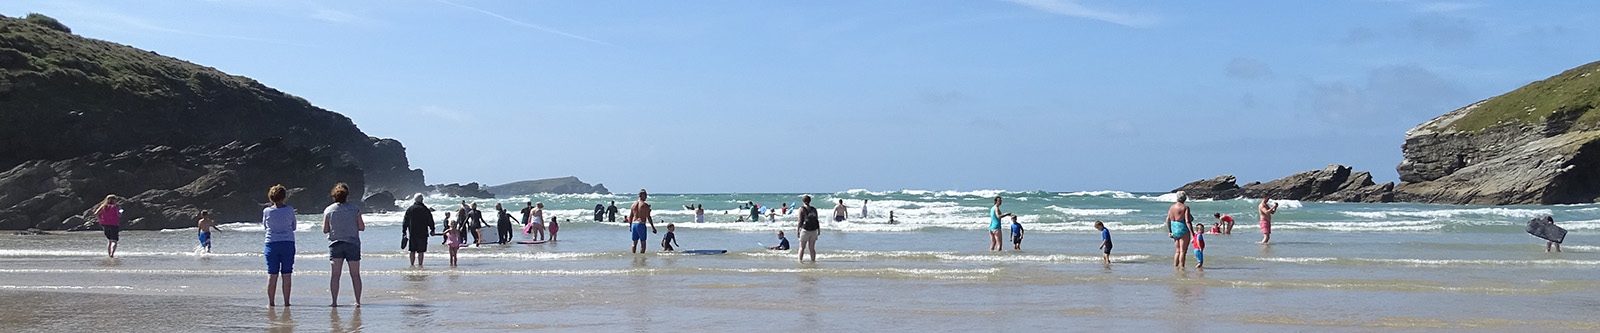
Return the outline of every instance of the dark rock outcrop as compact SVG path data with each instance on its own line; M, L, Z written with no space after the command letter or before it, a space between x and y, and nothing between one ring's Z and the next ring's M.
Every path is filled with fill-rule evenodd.
M1241 188L1237 185L1235 176L1230 175L1222 175L1214 178L1198 180L1184 185L1168 193L1183 191L1191 198L1198 199L1209 199L1224 200L1237 198L1241 196Z
M482 198L495 198L494 194L489 192L482 188L480 184L474 182L463 185L455 183L449 184L431 185L433 192L447 196Z
M400 207L396 205L396 199L392 193L387 191L383 191L374 194L362 200L364 212L387 212L400 211Z
M365 174L347 153L326 146L307 149L289 145L282 140L267 140L256 144L232 143L220 146L199 146L182 149L156 145L114 154L96 153L59 161L31 160L0 174L0 212L0 229L16 230L32 228L58 230L91 227L95 222L87 218L95 205L107 194L116 194L126 199L122 204L125 229L160 229L193 227L199 211L209 209L218 222L259 221L268 187L280 183L290 188L289 203L302 213L317 213L330 202L328 194L334 183L344 182L352 187L352 197L361 197Z
M588 194L592 193L605 194L611 194L602 184L591 185L583 182L576 177L568 177L523 181L488 187L487 191L497 196L506 197L539 193L560 194Z
M1600 61L1581 66L1501 95L1452 111L1409 130L1403 148L1404 159L1397 169L1403 183L1396 187L1396 199L1401 201L1464 204L1568 204L1600 201L1600 112L1594 109L1600 106Z
M316 107L303 99L266 86L254 80L133 47L74 35L58 21L36 14L23 19L0 16L0 171L31 161L62 161L97 153L110 154L139 150L148 145L174 147L218 146L237 141L252 143L280 137L286 146L307 148L316 147L348 155L363 172L369 188L407 194L424 190L422 171L410 169L404 148L398 141L368 137L348 117Z
M1259 198L1269 195L1276 199L1316 201L1366 202L1391 202L1394 198L1392 191L1394 187L1393 183L1375 184L1370 172L1355 172L1349 167L1341 165L1330 165L1323 169L1299 173L1283 178L1264 183L1253 183L1243 187L1241 192L1244 197Z

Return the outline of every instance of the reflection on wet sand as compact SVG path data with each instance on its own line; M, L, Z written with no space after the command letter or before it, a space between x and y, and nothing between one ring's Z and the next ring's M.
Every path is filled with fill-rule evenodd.
M357 307L352 310L350 315L350 319L348 323L342 320L340 312L341 308L330 308L330 332L349 332L358 331L362 329L361 314L361 308Z
M295 331L295 324L292 317L292 313L288 307L267 307L267 317L269 332L278 333L282 332L286 333Z

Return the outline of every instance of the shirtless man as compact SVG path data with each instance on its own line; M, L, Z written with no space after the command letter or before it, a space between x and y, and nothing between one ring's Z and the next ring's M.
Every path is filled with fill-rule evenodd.
M1169 229L1169 236L1175 241L1175 247L1174 266L1180 268L1185 266L1187 259L1187 248L1189 247L1191 238L1190 233L1193 227L1193 218L1189 206L1186 205L1187 197L1185 191L1177 191L1177 200L1169 209L1167 213L1166 218Z
M1278 204L1270 202L1271 198L1269 194L1264 196L1261 202L1258 206L1258 212L1260 215L1260 229L1263 234L1263 238L1260 244L1269 244L1271 233L1272 215L1276 213L1278 208Z
M651 206L646 202L648 195L646 190L641 189L638 194L638 200L629 208L629 212L625 220L630 223L630 228L632 243L630 249L630 253L645 253L648 242L647 241L648 236L645 232L645 226L647 222L652 233L657 233L657 229L653 226L653 219L651 215Z
M848 207L846 207L842 199L839 199L833 213L835 222L840 222L845 221L848 217Z

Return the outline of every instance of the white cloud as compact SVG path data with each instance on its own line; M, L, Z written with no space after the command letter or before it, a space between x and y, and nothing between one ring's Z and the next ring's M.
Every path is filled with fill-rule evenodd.
M1483 4L1477 3L1449 2L1430 2L1426 3L1420 3L1415 6L1416 11L1424 13L1447 13L1456 12L1480 8L1485 6Z
M617 47L617 45L610 43L578 35L511 18L494 12L445 0L434 0L437 2L476 12L516 25L566 37L603 45Z
M326 22L340 24L347 24L371 26L380 24L379 21L371 18L343 11L325 8L315 8L309 16L310 18Z
M1158 18L1148 15L1125 13L1102 9L1090 8L1081 4L1074 0L1004 0L1013 3L1049 13L1060 15L1101 21L1135 28L1149 27L1158 23Z

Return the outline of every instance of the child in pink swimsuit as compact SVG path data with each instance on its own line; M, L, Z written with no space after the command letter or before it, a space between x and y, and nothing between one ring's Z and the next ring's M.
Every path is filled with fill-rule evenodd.
M552 217L549 223L547 228L549 233L549 241L557 241L557 234L559 230L558 218Z
M449 251L449 257L450 267L455 268L457 265L457 257L458 249L462 247L461 231L456 228L454 224L446 224L450 227L445 232L446 240Z

